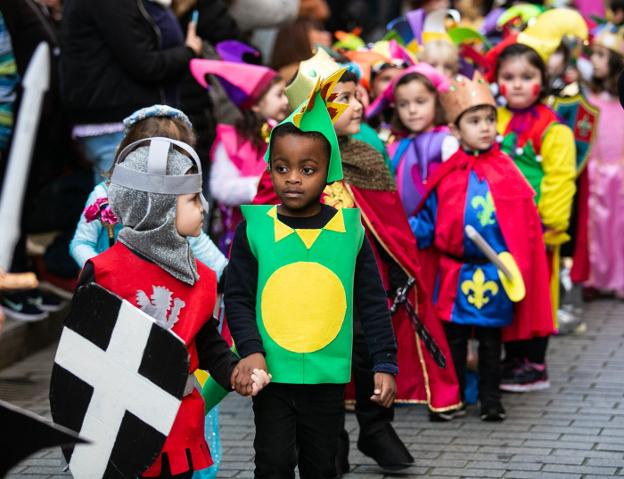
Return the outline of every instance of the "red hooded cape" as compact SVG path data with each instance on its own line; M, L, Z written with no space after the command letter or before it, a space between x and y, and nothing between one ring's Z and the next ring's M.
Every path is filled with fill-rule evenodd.
M432 296L423 283L417 255L419 254L415 239L409 227L401 201L396 191L366 189L346 184L347 188L361 212L367 234L375 239L408 275L416 279L416 286L410 298L417 310L420 319L446 358L446 368L442 369L435 362L414 330L404 308L400 308L393 316L392 321L398 345L398 360L400 373L397 377L397 402L412 403L426 403L433 411L443 411L455 408L461 404L458 385L450 351L441 322L436 318L431 301ZM269 173L264 172L253 204L276 204L280 201L273 189ZM381 259L375 247L375 241L371 241L384 286L387 290L389 285L387 266ZM353 397L352 391L347 390L347 397Z
M550 297L548 264L539 215L534 202L535 193L511 159L500 151L499 145L495 145L487 152L474 157L460 149L436 171L429 181L428 190L418 209L420 212L428 195L437 190L458 190L466 194L470 172L474 171L480 179L487 180L495 205L498 222L508 249L518 265L526 286L526 297L520 302L515 304L514 320L510 326L503 328L503 341L528 339L539 336L545 336L554 333ZM452 225L463 224L465 201L453 205L445 204L443 191L438 194L438 210L444 208L446 214L438 216L435 231L436 238L433 247L423 250L429 258L421 262L427 286L434 284L440 252L436 248L437 238L450 238L459 245L463 245L463 235L452 229ZM449 312L455 300L454 296L445 293L438 300L436 310Z

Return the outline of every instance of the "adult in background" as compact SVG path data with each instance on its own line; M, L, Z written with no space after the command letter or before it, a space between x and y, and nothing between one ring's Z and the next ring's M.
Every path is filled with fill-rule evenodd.
M26 248L26 235L51 231L64 231L71 222L75 223L80 213L71 205L85 201L78 188L70 188L72 199L63 204L63 192L68 192L66 174L75 158L69 140L69 129L62 111L58 74L59 44L57 29L61 6L60 0L3 0L0 5L4 28L2 34L2 72L6 73L7 68L22 80L32 56L40 41L49 44L51 55L50 83L43 102L26 189L20 223L21 235L15 247L9 272L18 273L32 271L34 266ZM63 308L60 299L46 292L35 290L4 292L0 296L0 306L8 318L29 321L44 319L48 313ZM45 249L44 260L50 269L65 270L67 262L67 244L60 235ZM4 107L8 107L6 95L16 100L11 107L15 116L31 113L18 111L23 92L21 85L15 83L15 77L3 75L0 79ZM12 131L6 130L0 153L0 182L10 154L10 137ZM65 256L54 254L58 245ZM8 111L4 111L0 116L6 121ZM71 274L76 272L72 264Z
M201 53L202 42L195 32L195 24L190 22L183 44L177 41L176 22L167 0L108 0L99 3L95 10L91 0L65 0L64 5L61 39L63 54L61 60L61 92L73 126L73 134L81 145L87 157L94 167L96 184L103 180L101 173L108 171L112 164L116 147L123 134L122 119L144 106L162 103L177 106L177 93L174 84L185 72L191 58ZM154 16L154 11L159 4L163 8Z

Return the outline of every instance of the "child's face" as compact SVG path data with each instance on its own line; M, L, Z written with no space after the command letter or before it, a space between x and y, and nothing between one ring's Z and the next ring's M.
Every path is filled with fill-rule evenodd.
M429 91L421 81L414 80L399 86L395 90L395 107L400 120L404 127L413 133L421 133L430 130L434 125L436 106L436 93Z
M176 229L181 236L200 236L204 218L204 213L202 204L199 193L189 194L178 195L176 199Z
M592 53L590 58L593 68L593 75L597 80L602 80L608 77L609 71L609 58L610 54L608 49L600 45L595 45L592 49Z
M285 81L281 80L280 81L271 86L265 94L252 108L252 110L265 120L272 119L278 122L280 122L288 116L289 110L288 100L285 94Z
M387 67L377 74L374 79L372 83L371 90L371 98L373 99L383 93L392 80L400 74L402 70L400 68L391 66L393 67Z
M485 150L491 147L496 139L496 110L492 107L483 107L464 113L460 118L459 125L452 125L451 129L453 133L458 139L463 147L468 150Z
M350 81L346 82L338 82L332 92L337 95L334 101L338 103L344 103L349 105L347 109L338 117L334 124L335 131L338 136L352 135L358 133L361 125L363 109L361 102L357 98L355 82Z
M311 27L308 31L308 39L310 44L314 49L318 46L331 47L333 38L332 33L326 30L322 30L314 27Z
M315 215L320 209L320 197L326 185L329 158L323 145L318 139L299 135L285 135L275 139L271 146L271 159L270 174L274 189L282 204L282 213L288 216L297 216L302 217Z
M563 54L560 52L554 52L549 58L547 64L547 70L549 78L553 78L560 77L564 75L566 66L564 62L565 59Z
M458 58L449 55L432 58L425 61L448 78L452 78L458 70Z
M451 44L441 40L427 43L421 57L424 62L432 66L448 78L454 77L459 70L459 57L458 50Z
M515 109L522 109L530 107L537 102L541 91L542 83L542 78L540 70L529 63L529 61L523 56L518 56L507 59L499 68L497 80L501 93L505 98L509 107Z

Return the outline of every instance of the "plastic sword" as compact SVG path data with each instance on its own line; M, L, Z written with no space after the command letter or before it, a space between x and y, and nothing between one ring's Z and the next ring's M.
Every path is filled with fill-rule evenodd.
M491 262L503 273L508 280L513 280L513 276L511 272L501 260L495 251L486 241L478 231L471 225L465 225L465 232L468 237L487 258Z
M446 368L446 358L435 342L432 336L427 330L419 318L408 298L408 294L415 284L415 279L410 276L404 286L397 289L394 301L390 309L391 314L395 314L400 306L404 304L411 322L414 329L423 342L425 346L438 366L442 368Z
M48 44L42 42L37 47L30 61L23 79L23 96L14 133L12 145L2 189L2 199L0 203L0 226L3 232L0 243L0 271L7 271L10 265L13 251L19 236L19 222L21 215L25 187L33 150L40 114L43 97L49 86L50 64L50 54Z

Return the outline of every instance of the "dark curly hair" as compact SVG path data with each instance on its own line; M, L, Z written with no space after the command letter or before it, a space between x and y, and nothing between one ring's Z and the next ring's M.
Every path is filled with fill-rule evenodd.
M525 59L532 66L540 71L541 77L541 85L540 94L537 101L541 101L548 95L549 89L549 84L546 66L540 55L532 48L523 44L517 43L508 46L503 49L496 62L495 75L496 79L498 80L499 71L504 62L511 59L521 57Z

